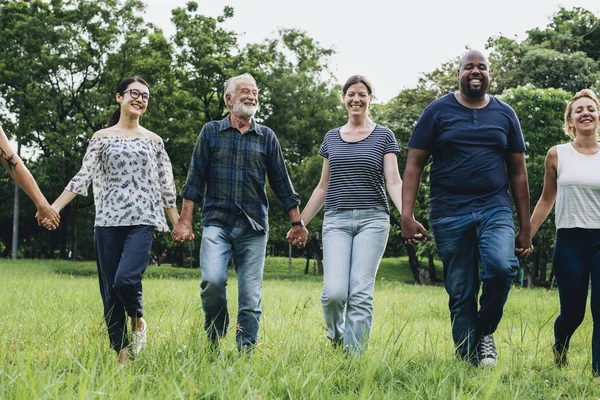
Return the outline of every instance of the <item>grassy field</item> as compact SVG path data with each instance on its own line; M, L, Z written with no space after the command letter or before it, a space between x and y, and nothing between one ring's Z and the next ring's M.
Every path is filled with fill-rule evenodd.
M115 355L109 348L102 316L101 302L93 264L35 260L15 261L0 260L0 371L0 399L103 399L303 399L600 399L600 386L592 383L590 361L592 324L589 315L573 338L569 367L560 370L554 366L551 353L552 326L558 307L557 291L513 289L505 311L505 316L495 337L499 352L499 366L495 369L477 369L455 359L450 333L446 294L442 287L421 287L408 283L410 274L402 259L385 260L376 286L375 297L375 315L370 348L361 358L353 359L328 346L319 301L321 283L319 277L302 275L304 260L295 260L293 277L287 276L287 259L269 259L265 276L260 342L256 352L250 357L238 356L232 334L227 337L220 356L214 359L207 354L199 295L198 272L167 267L150 267L144 286L146 318L149 324L149 345L143 354L124 369L117 368ZM228 289L231 313L236 314L236 280L232 275Z

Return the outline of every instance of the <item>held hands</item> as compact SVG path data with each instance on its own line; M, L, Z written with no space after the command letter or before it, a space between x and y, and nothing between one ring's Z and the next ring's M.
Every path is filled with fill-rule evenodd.
M175 243L180 244L191 241L195 239L195 235L194 235L192 230L191 223L188 223L180 219L177 223L171 234L172 239Z
M289 244L302 248L306 245L308 237L308 230L303 226L297 225L299 226L294 226L287 232L286 237Z
M529 234L519 231L515 238L515 255L520 258L524 258L533 252L534 248Z
M60 220L59 210L48 204L38 207L35 217L39 226L43 226L49 230L54 230L58 228Z
M425 228L417 221L412 217L401 217L401 236L405 243L414 245L419 243L424 240L429 240L430 238Z

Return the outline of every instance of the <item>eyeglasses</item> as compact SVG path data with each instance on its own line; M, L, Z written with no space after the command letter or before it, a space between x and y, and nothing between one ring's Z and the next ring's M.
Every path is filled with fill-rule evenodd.
M136 89L130 89L122 92L122 95L129 92L130 96L134 99L138 99L141 95L143 102L147 103L148 101L151 97L148 93L143 93Z

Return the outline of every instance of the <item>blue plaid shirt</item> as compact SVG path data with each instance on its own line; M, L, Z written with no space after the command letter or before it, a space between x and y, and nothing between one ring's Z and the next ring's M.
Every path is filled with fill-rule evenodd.
M265 189L267 175L272 189L281 202L285 212L300 205L300 197L295 191L289 178L280 145L274 132L268 127L258 124L252 119L250 129L243 134L236 128L231 125L229 115L224 120L207 122L203 127L198 138L182 194L184 198L200 204L206 186L202 215L203 226L219 226L231 231L238 215L245 214L255 231L266 231L268 227L268 202Z

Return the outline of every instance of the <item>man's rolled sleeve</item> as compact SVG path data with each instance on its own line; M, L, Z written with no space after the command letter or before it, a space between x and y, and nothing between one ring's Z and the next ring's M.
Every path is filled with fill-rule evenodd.
M204 190L206 182L206 178L209 168L209 147L206 141L207 136L206 131L206 124L201 131L195 146L187 176L186 182L182 190L182 197L186 199L191 200L197 203L202 202Z

